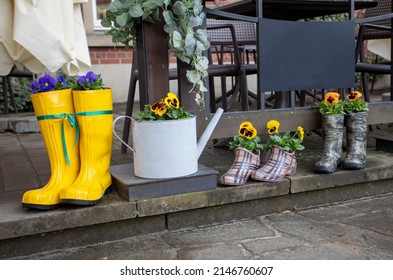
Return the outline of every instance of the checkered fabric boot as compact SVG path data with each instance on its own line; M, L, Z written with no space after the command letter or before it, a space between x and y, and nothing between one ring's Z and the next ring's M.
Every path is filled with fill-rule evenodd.
M337 115L322 115L323 142L322 154L318 162L315 163L314 168L314 173L331 173L335 172L337 168L341 161L342 144L343 136L344 114L339 114Z
M223 185L244 185L250 176L251 172L259 168L260 164L260 154L253 153L246 149L242 148L236 148L234 152L235 156L234 162L229 170L225 174L221 176L219 182Z
M262 181L280 181L286 176L292 175L296 173L297 164L295 152L290 153L285 151L274 145L272 148L271 153L269 159L262 167L255 171L251 173L251 178L255 180Z
M367 112L360 112L356 113L349 113L346 117L346 138L347 154L345 159L343 162L343 168L353 170L364 169L366 162L366 150L367 142L366 144L367 136L366 138L367 126Z

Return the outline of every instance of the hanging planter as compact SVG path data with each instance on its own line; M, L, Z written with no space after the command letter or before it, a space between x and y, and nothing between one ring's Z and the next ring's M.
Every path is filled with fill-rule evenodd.
M169 47L171 52L181 61L191 66L186 75L188 81L192 86L191 92L195 93L195 101L202 109L204 106L204 92L208 91L204 84L204 80L208 75L207 71L209 62L207 57L203 54L210 46L207 36L207 30L202 26L205 15L203 9L202 0L138 0L132 1L114 0L109 6L105 16L101 22L102 26L110 28L105 34L110 35L114 43L119 43L124 44L127 50L131 42L135 47L137 34L137 26L143 22L156 22L163 18L165 23L164 27L164 31L169 34Z

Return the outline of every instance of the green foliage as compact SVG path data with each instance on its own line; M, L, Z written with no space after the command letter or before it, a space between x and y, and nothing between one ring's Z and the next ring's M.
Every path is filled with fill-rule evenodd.
M358 99L359 100L350 101L346 100L344 106L345 112L351 113L364 112L369 110L368 107L368 103L362 100Z
M269 137L267 141L263 146L263 150L268 150L272 148L274 144L275 145L288 152L290 152L304 150L304 146L301 144L303 140L303 137L299 135L299 131L298 131L294 133L287 131L289 132L286 132L282 135L275 133Z
M261 138L258 136L253 137L255 138L249 139L248 138L238 135L237 134L229 144L229 149L232 150L237 149L235 148L241 147L246 149L250 151L255 153L260 151L262 149L262 145L260 143L259 145Z
M321 101L316 103L316 104L319 108L319 112L322 114L331 115L340 114L344 114L345 112L344 106L344 102L343 100L339 100L336 104L329 104L325 102L323 100Z
M165 120L171 120L184 119L192 117L192 115L188 112L184 111L182 107L177 108L169 107L168 107L166 112L161 116L155 113L152 109L150 104L146 104L148 105L145 105L144 110L139 112L137 116L137 120L140 121L144 121Z
M207 33L205 29L201 27L205 15L202 11L203 6L200 0L179 0L175 1L167 0L114 0L110 5L105 16L101 22L102 26L110 28L105 34L112 36L113 43L123 43L128 50L130 43L136 44L136 33L137 27L142 21L155 22L160 19L160 11L165 22L164 29L169 35L169 42L170 50L182 61L190 65L192 70L187 71L186 77L192 85L191 91L196 93L196 101L200 107L204 108L204 97L203 93L208 91L204 85L204 80L207 76L208 59L201 53L209 48L209 43L207 39Z
M32 79L29 78L11 78L11 82L15 98L15 102L18 110L18 112L32 112L33 109L30 97L31 90L29 85ZM1 86L0 95L0 112L3 113L5 108L4 103L4 95L2 91L2 87ZM15 111L15 108L13 107L11 98L8 95L8 107L11 112ZM1 77L0 79L2 79L5 77Z

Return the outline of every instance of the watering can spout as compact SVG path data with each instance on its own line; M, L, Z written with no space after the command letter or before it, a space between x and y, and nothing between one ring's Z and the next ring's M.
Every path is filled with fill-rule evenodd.
M206 128L199 140L197 146L197 158L198 160L203 151L209 139L221 116L224 111L222 108L218 108L213 117Z

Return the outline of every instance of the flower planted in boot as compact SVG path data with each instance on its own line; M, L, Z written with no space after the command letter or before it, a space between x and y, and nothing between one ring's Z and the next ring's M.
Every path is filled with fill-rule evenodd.
M67 89L68 85L62 77L58 77L57 81L49 75L46 74L31 83L31 88L33 93L31 97L35 113L49 158L51 174L50 178L46 185L39 189L31 190L24 193L22 200L22 207L43 210L50 210L59 207L62 202L60 198L60 192L65 188L73 184L78 175L80 166L79 155L79 146L76 140L77 136L75 119L71 117L74 112L74 107L71 89Z
M99 89L102 85L99 75L94 75L89 72L84 78L78 77L79 86L83 86L83 90L74 90L73 94L75 113L78 122L80 135L79 139L80 155L80 171L74 183L61 191L60 198L64 203L79 205L94 205L100 202L105 193L112 184L112 178L109 170L112 150L112 134L113 112L112 90L103 88ZM92 90L84 90L90 86Z
M367 139L366 135L367 131L367 116L368 106L367 102L360 100L360 98L362 95L359 91L355 91L347 95L347 99L345 102L345 109L347 113L346 120L346 148L347 152L346 157L343 162L343 168L346 169L356 170L365 168L366 162L366 153Z
M322 115L322 128L323 132L322 143L322 153L319 160L314 164L314 173L334 173L341 161L342 144L344 121L344 101L339 100L340 94L333 92L326 93L325 99L317 104L320 108L320 112Z
M296 171L297 165L296 156L294 151L290 153L285 151L278 146L274 145L271 150L271 153L269 159L262 167L255 171L251 173L251 178L255 180L262 181L280 181L286 176L294 175Z
M239 135L236 135L233 139L229 144L230 149L234 151L235 158L233 163L231 167L225 174L221 176L219 182L223 185L241 185L245 184L250 176L252 171L256 170L260 165L260 151L262 147L259 143L260 139L257 135L257 131L250 122L243 122L240 126L238 131Z
M277 120L272 120L267 123L268 132L270 136L266 144L262 145L264 150L271 150L270 156L267 162L259 169L251 173L251 178L255 180L264 181L280 181L286 176L295 174L297 166L295 151L299 151L304 149L302 143L304 136L304 130L300 125L296 132L287 132L282 135L279 134L279 128L280 124Z

